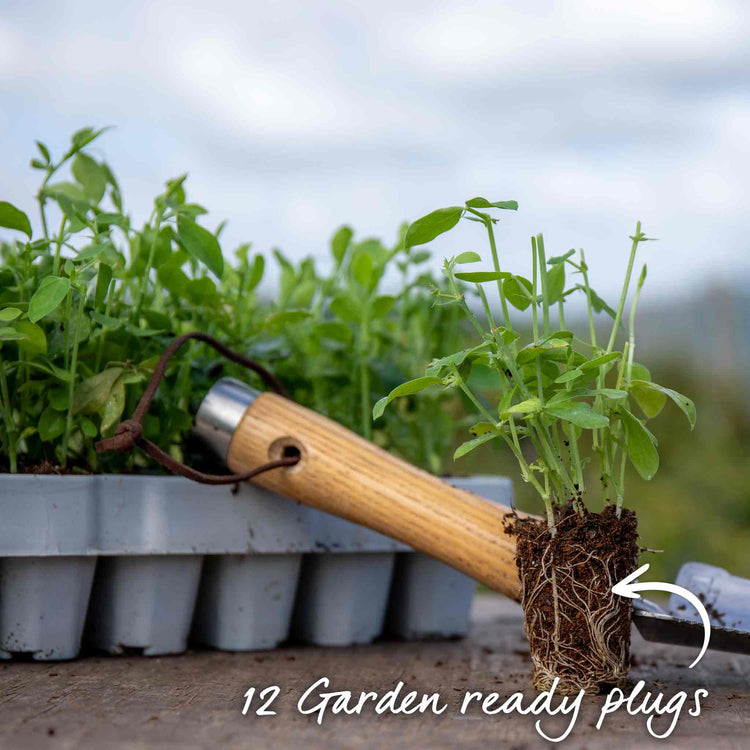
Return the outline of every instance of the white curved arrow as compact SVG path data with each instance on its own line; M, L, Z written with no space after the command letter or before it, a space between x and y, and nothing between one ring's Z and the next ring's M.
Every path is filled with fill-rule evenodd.
M708 647L710 641L711 627L708 614L703 604L697 596L685 588L674 584L659 582L636 582L635 580L649 569L649 564L645 564L639 568L614 586L611 592L617 595L635 599L642 597L636 592L646 590L658 590L676 594L689 601L694 607L700 616L704 629L704 639L702 648L698 656L690 666L691 669L700 661Z

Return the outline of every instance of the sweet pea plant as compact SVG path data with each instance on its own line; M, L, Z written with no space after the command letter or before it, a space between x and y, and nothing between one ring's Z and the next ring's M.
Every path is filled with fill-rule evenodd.
M619 515L625 496L625 470L628 459L643 478L652 478L660 465L656 439L645 423L659 413L670 398L694 427L696 414L693 402L682 394L653 382L647 368L636 361L636 312L646 275L645 264L638 278L628 313L626 308L638 247L650 239L636 226L619 303L612 309L592 288L583 251L547 258L542 234L531 239L531 279L502 270L494 230L498 211L518 209L515 201L492 202L480 197L467 201L464 206L439 209L412 223L405 236L405 247L419 246L454 228L462 219L480 223L488 238L492 266L490 270L464 271L461 267L482 261L478 253L466 252L446 260L443 266L449 289L436 292L436 305L458 306L472 324L476 337L474 346L434 359L421 377L402 383L376 404L372 414L377 420L392 400L436 386L462 392L474 407L479 419L470 429L472 437L455 450L455 459L492 440L502 440L518 461L523 479L534 487L544 503L548 525L554 531L557 512L569 503L582 515L586 490L584 468L595 455L606 499L614 501ZM494 369L500 384L491 404L469 385L470 371L479 364ZM588 331L582 338L567 328L565 306L573 295L582 295L586 303ZM459 281L473 283L485 317L482 323L459 286ZM595 317L600 312L613 318L610 333L604 340L598 335ZM490 304L484 287L489 283L496 289L500 317ZM521 320L531 329L531 340L523 339ZM527 458L523 442L533 445L533 458Z
M455 394L425 393L410 399L380 427L372 431L371 405L401 380L415 375L439 350L442 335L459 336L460 309L433 309L427 288L434 280L418 270L429 254L405 249L401 238L392 249L373 239L355 243L352 229L343 226L331 240L332 272L321 275L310 258L294 265L276 250L274 255L282 270L278 298L268 301L258 291L265 273L265 259L247 244L235 250L233 263L225 263L220 243L221 227L208 229L206 208L187 200L184 175L167 182L144 225L136 226L126 211L118 182L108 164L93 151L103 131L87 127L74 134L69 146L57 159L42 142L30 165L42 175L37 200L42 234L35 236L28 216L9 202L0 202L0 225L10 240L0 242L0 460L8 471L135 471L151 466L140 454L97 456L92 447L97 437L109 435L125 413L130 414L158 358L173 336L192 330L202 330L273 367L298 401L326 414L413 462L439 473L456 430L450 414ZM197 403L220 372L245 378L249 373L219 360L199 344L191 343L174 359L144 426L146 436L179 458L196 464L205 459L186 442ZM394 296L382 293L381 285L389 270L403 282Z
M75 133L68 149L56 160L44 144L37 143L39 154L30 164L43 175L37 198L43 236L34 239L28 217L8 202L0 203L0 225L28 238L1 244L3 264L0 274L1 360L2 449L10 471L18 471L20 455L25 468L43 469L47 465L68 469L122 468L123 457L98 459L92 448L93 437L110 433L126 409L132 407L140 386L150 373L169 336L192 328L199 321L208 328L228 327L229 314L218 302L217 280L225 269L217 237L196 221L206 210L185 200L184 176L168 182L165 191L155 199L152 214L142 228L134 228L124 210L119 185L108 165L90 154L90 147L103 131L87 128ZM187 357L173 369L157 409L147 426L148 435L175 451L191 423L188 400L192 375ZM68 168L72 179L60 179Z

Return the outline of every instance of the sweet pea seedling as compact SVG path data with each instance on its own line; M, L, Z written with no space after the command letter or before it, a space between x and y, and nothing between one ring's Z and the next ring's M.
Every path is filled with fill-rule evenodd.
M274 250L280 270L280 287L276 300L260 294L267 261L246 243L236 250L232 262L225 262L220 243L222 223L215 230L204 207L187 199L185 174L168 181L143 225L138 227L126 210L120 188L111 167L92 151L104 131L86 127L76 133L59 159L41 142L31 165L43 175L37 196L41 233L36 237L28 216L10 202L0 201L0 257L0 432L2 469L12 471L131 471L148 466L140 454L96 456L91 446L98 437L110 435L124 413L132 409L160 354L174 336L193 330L206 332L273 368L298 401L328 415L411 462L439 474L461 422L452 417L458 394L430 392L406 399L373 430L371 406L402 380L415 376L446 344L458 347L462 311L457 307L432 307L430 287L447 286L422 270L430 254L404 243L405 227L392 248L375 239L356 241L352 229L343 226L332 238L330 272L319 273L311 258L295 264ZM143 428L148 438L194 466L206 459L186 441L195 407L219 372L247 376L233 365L218 363L203 346L190 344L175 357ZM385 276L400 279L395 289L384 290Z
M490 441L502 440L518 461L523 479L532 485L542 499L550 528L555 524L555 511L570 502L582 514L585 494L584 466L593 457L586 454L589 445L599 461L606 495L621 509L625 492L625 469L628 458L640 475L649 480L659 468L657 441L645 424L660 412L668 398L674 401L694 427L697 412L691 399L652 381L647 368L635 361L635 316L646 274L645 264L636 284L628 316L625 312L639 245L649 240L637 223L618 306L612 309L592 288L584 253L572 251L547 259L542 234L531 238L531 278L521 276L502 270L494 232L497 216L488 212L518 209L514 201L492 202L476 197L460 207L442 208L414 222L406 233L406 246L427 242L455 227L461 219L481 223L487 234L492 265L488 270L465 270L482 260L474 251L444 260L444 271L449 287L436 293L436 304L457 306L470 321L478 343L474 346L433 360L423 376L400 385L376 405L372 416L379 418L393 399L438 387L462 392L482 419L470 428L472 437L457 448L455 459ZM469 373L476 364L495 369L499 386L492 406L469 384ZM588 331L582 338L566 328L566 304L573 294L585 296ZM473 283L484 313L484 323L468 303L460 282ZM612 317L611 331L606 343L597 340L595 317L599 312ZM485 285L495 287L499 304L499 320L488 300ZM532 443L536 456L530 462L523 450L523 441ZM622 348L616 346L623 323L628 327ZM531 339L524 343L521 330L531 329ZM571 283L567 277L571 271L581 280Z

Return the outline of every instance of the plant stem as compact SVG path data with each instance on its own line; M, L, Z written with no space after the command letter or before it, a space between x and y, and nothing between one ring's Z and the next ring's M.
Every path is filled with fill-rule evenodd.
M550 332L549 315L549 307L547 281L546 256L543 237L540 232L537 236L537 250L538 262L541 285L542 300L543 320L543 335L548 336Z
M68 406L66 416L65 430L63 438L62 447L61 466L65 468L67 464L68 454L68 446L72 428L73 410L73 405L76 381L78 353L80 338L80 331L82 315L86 297L85 290L79 292L80 297L77 310L75 332L73 342L73 349L69 374Z
M540 417L537 417L534 421L538 437L539 435L540 444L545 455L545 459L550 467L555 467L562 483L571 493L571 495L575 495L575 488L573 482L551 443L547 430Z
M370 401L370 376L367 358L369 343L368 329L369 323L368 315L369 309L362 318L360 324L359 359L360 385L360 406L362 433L367 440L372 440L372 407Z
M499 259L494 233L491 220L486 219L485 224L488 234L493 262L494 272L501 273ZM497 283L498 291L502 309L505 327L510 328L511 325L508 308L503 288L503 280L498 278Z
M506 434L502 433L503 438L515 456L519 463L524 481L531 484L543 499L547 513L548 524L551 529L555 521L554 520L553 508L550 499L549 487L543 488L539 483L530 468L523 454L520 444L515 423L513 416L510 416L509 423L512 440Z
M483 416L494 426L497 424L494 418L478 400L471 390L468 387L464 379L460 374L457 368L454 364L451 364L451 369L457 384L464 393L479 412Z
M637 250L639 243L645 238L641 232L641 221L637 222L635 235L632 238L632 245L625 278L619 303L606 352L610 353L613 349L623 313L632 274L633 267Z
M532 321L533 339L535 346L538 342L539 337L538 324L537 302L538 296L537 290L538 286L538 280L537 245L536 240L533 236L531 239L532 249L532 261L533 265L532 276L532 298L531 302L532 310Z
M67 221L67 217L63 214L56 242L56 247L53 265L53 275L57 276L59 272L61 250L64 240L64 233L65 225Z
M629 320L629 346L627 354L627 380L629 384L631 382L635 347L635 316L641 293L645 281L647 270L646 265L644 265L638 281L633 301L631 306ZM625 353L623 353L623 359L625 359Z
M4 362L0 355L0 394L2 398L3 421L4 421L7 440L10 473L17 473L16 433L8 387Z
M63 337L64 341L64 368L68 370L69 362L69 341L71 318L71 305L73 290L73 284L71 279L66 297L65 306L65 317Z
M139 289L137 301L133 309L132 322L137 326L139 318L148 284L150 280L150 273L153 266L153 262L155 255L156 246L159 238L159 231L163 213L163 208L159 208L156 212L155 225L153 230L153 237L150 248L146 266L144 270Z
M459 304L463 309L469 320L482 339L485 337L485 332L471 309L467 303L464 294L458 290L452 270L448 274L449 283L452 292Z
M488 321L491 330L495 330L495 325L491 310L485 293L483 289L481 284L477 283L476 287L484 308Z
M592 347L596 347L597 345L594 312L591 296L591 289L588 276L588 268L585 262L584 252L581 248L580 253L581 261L580 268L584 282L584 286L586 295L591 343Z

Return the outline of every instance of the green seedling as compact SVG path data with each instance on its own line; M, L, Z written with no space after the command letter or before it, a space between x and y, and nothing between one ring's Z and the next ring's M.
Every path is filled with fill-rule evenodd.
M486 270L470 271L482 258L471 251L446 260L443 267L449 288L436 293L437 304L457 306L471 323L475 336L472 346L435 359L420 377L399 385L373 408L373 418L378 419L393 399L429 390L461 392L480 418L470 429L471 437L455 450L456 459L491 441L502 441L517 459L523 480L531 484L543 501L549 526L553 530L556 511L570 503L582 514L586 495L584 468L594 457L598 460L605 497L615 503L619 515L625 496L625 470L628 459L644 479L652 479L660 464L656 439L645 423L660 413L667 400L673 401L694 427L696 416L694 402L676 391L653 382L647 368L636 361L636 313L646 275L645 264L635 285L629 312L626 312L638 248L650 239L636 226L619 304L613 309L592 288L583 251L547 258L542 234L531 239L531 278L515 275L501 267L494 231L498 211L518 209L514 201L491 202L477 197L460 206L440 209L414 222L405 234L407 247L430 241L465 220L481 223L488 238L492 267ZM585 297L588 332L580 337L566 326L566 305L574 294ZM472 384L472 371L480 367L495 371L495 387L490 394ZM473 283L485 320L469 303L458 282ZM611 331L605 341L597 337L596 314L611 316ZM488 283L496 289L500 313L490 305L485 287Z
M76 133L59 159L41 142L31 165L42 177L37 197L40 234L35 236L29 216L9 202L0 202L0 258L0 462L7 471L141 471L155 468L140 454L97 456L92 446L99 437L111 435L124 414L130 414L159 357L174 335L201 329L271 367L300 402L327 415L404 458L440 474L459 426L456 394L431 392L405 399L373 430L371 416L372 405L402 380L415 377L447 341L458 349L463 314L458 306L432 307L431 287L448 289L422 270L430 252L410 248L403 230L392 248L374 239L355 241L352 229L343 226L332 238L329 272L319 273L311 258L294 265L276 250L273 255L280 268L279 294L273 301L260 294L267 261L247 244L236 249L231 263L225 262L220 243L221 225L215 228L203 207L187 200L185 175L168 181L145 223L139 227L128 214L113 169L94 152L104 131L86 128ZM218 362L206 348L192 342L174 358L144 425L145 436L194 466L205 462L203 451L186 441L196 405L220 373L246 378L248 374L233 365Z

